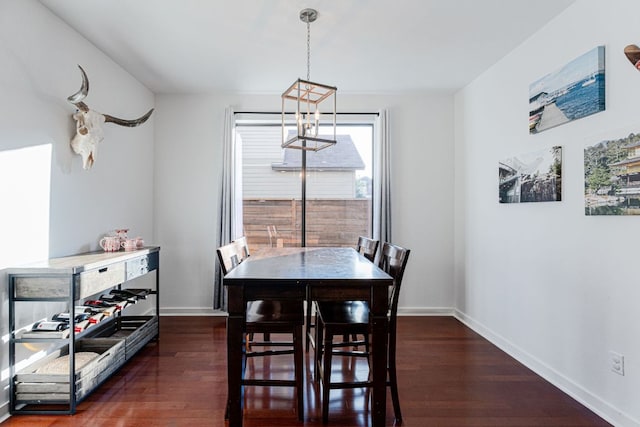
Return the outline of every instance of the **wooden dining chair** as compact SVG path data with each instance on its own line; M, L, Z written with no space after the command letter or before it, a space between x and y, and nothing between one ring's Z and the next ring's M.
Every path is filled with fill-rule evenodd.
M248 243L246 236L242 236L232 241L232 242L236 247L237 257L241 263L248 258L250 254ZM246 339L246 345L248 350L254 342L254 334L247 334ZM247 311L251 311L251 306L254 304L260 304L260 301L249 301L248 304ZM265 332L264 337L264 341L270 341L270 334Z
M368 259L374 263L375 259L379 245L379 241L369 238L363 236L359 236L356 248L356 250Z
M309 351L310 347L315 347L315 339L311 330L315 328L315 323L313 319L315 318L315 302L308 297L307 300L305 320L305 352ZM362 236L359 236L356 247L356 250L372 262L374 262L379 245L379 241ZM356 337L353 337L352 342L356 341ZM349 337L345 337L344 340L347 341Z
M223 276L227 274L241 262L241 258L240 254L236 245L232 243L225 245L220 247L216 250L218 257Z
M246 338L243 347L243 377L241 381L241 386L286 386L296 388L296 393L298 419L303 420L304 397L303 376L303 340L302 331L304 319L303 303L287 301L247 301L244 332ZM247 358L283 355L292 354L294 359L294 379L290 380L262 378L245 378ZM244 237L216 249L217 254L223 274L226 275L236 267L249 256L248 246ZM288 341L270 341L270 334L290 334L292 338ZM260 342L249 340L256 334L263 334L265 340ZM228 419L228 406L224 419ZM253 347L263 347L258 351Z
M368 347L365 351L343 350L346 343L334 343L334 336L349 336L355 334L368 337L371 332L371 327L369 323L369 307L366 301L356 301L340 303L318 301L316 305L316 346L315 359L316 369L322 388L322 410L323 424L328 422L329 397L331 389L355 388L372 386L371 375L367 381L340 382L331 382L332 356L369 356ZM396 422L401 425L402 419L397 385L396 364L396 344L397 312L400 289L410 250L384 242L378 266L394 279L389 292L389 308L387 384L390 388Z
M242 236L232 241L234 242L232 242L236 247L239 254L240 259L240 263L241 262L247 259L250 255L250 253L248 243L246 236Z

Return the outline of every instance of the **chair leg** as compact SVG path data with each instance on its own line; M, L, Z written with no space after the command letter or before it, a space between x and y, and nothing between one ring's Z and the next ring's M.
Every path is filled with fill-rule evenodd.
M305 323L305 352L308 352L310 348L310 341L311 331L312 327L315 327L314 323L312 323L313 307L313 302L307 297L306 315L305 318L306 322Z
M370 346L369 333L368 333L366 334L365 334L363 338L364 338L365 351L368 356L367 359L368 366L370 371L371 371L371 355Z
M245 376L247 365L248 360L247 353L249 353L245 350L242 354L242 369L241 374L242 378L245 378Z
M396 422L397 426L402 424L402 416L400 407L400 403L397 384L396 362L396 358L395 351L391 350L389 353L389 370L389 380L392 400Z
M328 422L329 401L331 376L332 352L332 346L333 336L330 332L326 332L323 344L323 356L322 385L322 416L323 424L327 424Z
M316 344L314 358L315 361L314 366L314 378L317 383L322 377L322 375L320 375L321 367L322 356L324 348L323 341L324 325L316 318L315 335L315 342Z
M303 357L303 347L302 326L300 326L295 329L293 338L294 350L294 355L295 377L296 387L297 405L298 419L303 422L304 418L304 373L303 368L304 364Z
M310 346L309 335L311 331L311 306L312 302L307 299L306 311L305 316L305 352L309 352Z

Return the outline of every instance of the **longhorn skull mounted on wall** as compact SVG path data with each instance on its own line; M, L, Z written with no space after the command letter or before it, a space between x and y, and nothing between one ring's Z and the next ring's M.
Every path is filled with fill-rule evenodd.
M109 115L100 113L90 109L83 101L88 94L89 86L89 82L86 74L82 67L78 65L82 74L82 85L79 91L67 98L69 102L76 106L78 110L72 117L76 122L76 133L71 141L71 146L74 152L82 156L83 164L83 169L90 169L96 159L98 145L104 138L102 124L106 122L114 123L122 126L133 127L137 126L146 122L151 115L154 109L149 110L144 116L134 120L128 120L122 119Z

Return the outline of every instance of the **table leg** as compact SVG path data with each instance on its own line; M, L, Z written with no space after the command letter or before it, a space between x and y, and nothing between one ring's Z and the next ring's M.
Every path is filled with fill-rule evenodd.
M241 287L228 287L229 315L227 319L227 342L228 390L227 413L229 421L228 427L242 427L243 416L242 409L242 388L241 384L242 372L242 346L243 332L244 310L238 309L244 306L242 294L243 294Z
M386 390L387 368L388 325L387 310L388 305L387 294L387 287L378 286L374 286L371 293L372 297L370 308L372 336L371 349L372 353L371 362L372 377L373 384L372 415L372 427L380 427L385 425L386 413Z

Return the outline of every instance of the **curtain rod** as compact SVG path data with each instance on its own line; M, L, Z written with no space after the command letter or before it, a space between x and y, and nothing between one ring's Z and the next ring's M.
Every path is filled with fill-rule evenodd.
M270 111L272 112L256 111L234 111L234 114L253 114L276 115L281 115L283 112L276 112ZM336 115L372 115L379 116L379 112L337 112ZM295 112L287 112L284 114L295 114Z

